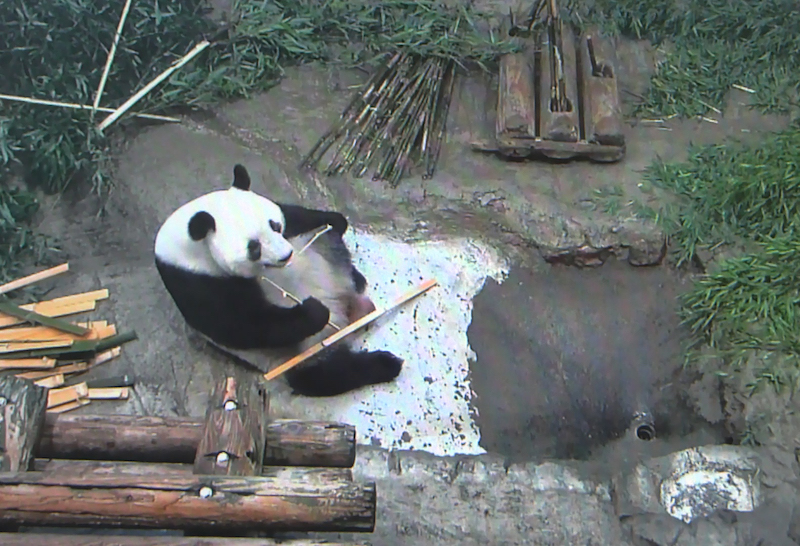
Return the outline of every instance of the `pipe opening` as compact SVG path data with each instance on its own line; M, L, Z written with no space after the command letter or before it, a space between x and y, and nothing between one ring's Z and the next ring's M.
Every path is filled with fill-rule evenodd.
M652 441L655 437L655 431L654 427L650 424L645 423L638 425L635 432L637 438L644 441Z

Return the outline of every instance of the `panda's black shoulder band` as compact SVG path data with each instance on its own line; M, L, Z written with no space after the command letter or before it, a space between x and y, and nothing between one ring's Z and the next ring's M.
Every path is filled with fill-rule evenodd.
M346 231L348 227L348 221L342 214L332 211L324 211L309 209L296 205L278 203L284 216L285 220L284 236L288 238L315 230L327 225L331 225L333 231L342 236Z

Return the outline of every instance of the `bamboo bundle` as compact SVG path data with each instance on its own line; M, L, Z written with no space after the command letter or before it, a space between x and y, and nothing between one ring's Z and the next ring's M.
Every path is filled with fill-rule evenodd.
M48 390L47 411L59 413L82 407L93 400L126 399L129 394L127 384L111 385L108 381L84 382L73 385L64 385L70 380L120 355L122 344L137 338L135 332L118 333L116 326L105 321L70 322L62 317L94 310L98 301L109 298L108 289L102 289L18 306L5 299L0 300L0 370L27 379ZM68 271L68 264L64 264L0 286L0 295ZM130 383L126 379L120 383Z
M432 178L439 155L446 128L446 122L455 79L455 61L438 57L422 57L405 53L396 53L382 69L378 71L340 116L339 122L319 140L303 162L304 166L314 168L336 141L341 141L325 172L328 176L352 171L356 177L360 177L378 161L372 180L387 180L394 188L414 163L422 163L424 167L423 179Z

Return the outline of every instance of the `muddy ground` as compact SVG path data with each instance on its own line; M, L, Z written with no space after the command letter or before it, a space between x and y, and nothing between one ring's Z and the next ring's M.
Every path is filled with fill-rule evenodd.
M489 137L494 126L495 80L476 74L462 79L454 98L446 144L435 179L408 178L395 190L369 179L329 178L297 169L303 156L339 114L365 74L308 66L288 71L282 83L270 92L186 118L182 124L149 127L129 133L116 154L115 189L99 219L96 198L74 193L47 202L39 228L57 238L73 273L57 283L50 296L107 287L112 297L96 314L140 335L119 357L92 374L134 373L138 384L129 402L97 404L79 411L203 416L211 387L227 373L248 374L189 333L160 283L153 263L152 242L159 225L175 207L203 192L229 185L233 163L246 163L259 189L274 198L341 210L357 229L415 244L434 242L459 246L464 238L495 249L498 262L473 264L482 276L475 295L464 288L463 306L442 316L453 317L451 338L467 340L463 372L451 361L441 378L464 384L477 438L469 451L453 441L437 441L435 426L428 440L443 456L386 449L390 426L375 429L378 442L360 451L358 475L379 482L379 512L374 544L665 544L791 544L795 471L793 453L771 451L762 463L774 480L763 509L742 517L733 512L686 524L660 513L621 517L615 510L610 477L641 462L685 448L729 442L717 385L681 370L683 331L675 315L675 297L689 280L662 263L663 237L653 226L635 217L630 200L652 205L660 195L642 183L641 172L654 158L682 158L689 142L714 142L729 134L757 138L758 131L783 127L784 120L759 116L745 108L746 94L736 94L720 123L670 120L661 129L647 124L626 125L627 154L618 164L510 162L469 150L469 141ZM290 397L281 385L274 385L273 409L293 417L340 418L385 396L403 397L397 388L378 389L326 408ZM643 90L653 66L653 52L643 43L621 42L617 75L626 100ZM635 412L646 411L655 417L656 440L640 441L629 434ZM422 357L407 364L409 393L423 382ZM618 187L624 191L621 208L613 208L593 191ZM580 269L544 261L559 255L600 267ZM436 402L416 401L428 414L437 411ZM763 519L778 512L786 516L778 526ZM382 287L378 269L370 280Z

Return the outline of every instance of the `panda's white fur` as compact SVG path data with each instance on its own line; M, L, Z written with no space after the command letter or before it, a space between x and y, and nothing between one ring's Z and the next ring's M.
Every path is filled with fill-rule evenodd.
M361 275L354 268L341 237L347 226L345 218L337 213L311 210L291 205L280 205L250 190L249 173L238 164L234 170L234 184L230 189L214 191L192 200L175 210L162 225L155 239L156 264L166 287L189 325L216 346L266 372L274 362L277 349L285 348L300 352L329 336L334 330L325 324L326 309L328 322L343 327L375 307L364 309L364 301L371 303L354 278ZM353 352L344 340L336 350L328 349L310 365L302 365L286 374L295 392L312 396L339 394L363 386L392 380L400 371L402 361L387 351ZM312 243L308 244L324 227L326 220L331 228ZM231 334L237 324L246 334ZM258 321L258 329L248 330L254 321Z
M270 221L286 225L283 213L278 205L254 192L232 187L226 190L213 191L192 200L175 210L162 225L155 240L155 252L156 256L194 272L215 275L233 275L251 278L259 276L267 266L277 267L281 265L281 258L287 256L295 247L271 227ZM199 244L187 235L187 228L193 216L202 211L208 212L215 220L215 230L206 237L205 244ZM262 258L258 263L247 259L247 246L241 245L242 240L258 240L261 245Z

